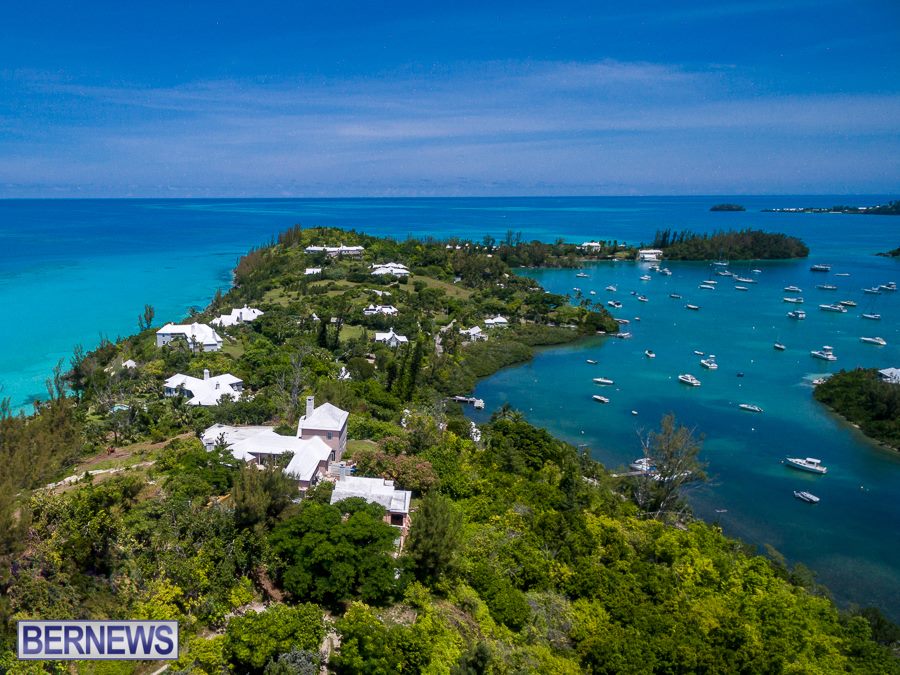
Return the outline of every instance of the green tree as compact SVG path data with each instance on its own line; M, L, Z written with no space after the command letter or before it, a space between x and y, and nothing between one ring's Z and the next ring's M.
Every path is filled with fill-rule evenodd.
M415 516L410 533L408 553L416 578L425 583L432 584L453 573L462 538L462 518L448 497L435 493L430 493L422 502Z
M315 605L306 603L291 607L281 604L272 605L260 614L251 610L245 616L233 618L226 628L226 643L225 650L231 662L239 672L261 673L268 662L279 655L297 649L317 652L325 634L323 611Z

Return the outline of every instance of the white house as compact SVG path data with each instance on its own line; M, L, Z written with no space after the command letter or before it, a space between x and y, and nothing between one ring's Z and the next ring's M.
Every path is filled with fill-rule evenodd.
M297 437L303 439L317 437L323 440L332 450L330 460L340 462L346 449L347 439L347 425L349 417L349 413L327 402L316 408L314 396L308 396L306 400L306 413L300 419L298 423Z
M246 305L242 308L234 309L228 314L221 315L211 321L211 324L222 327L228 327L244 323L251 322L263 314L261 310L254 308L250 308Z
M497 315L497 316L493 318L489 318L484 321L486 327L490 328L501 327L506 327L509 323L507 319L501 315Z
M392 348L396 348L401 344L407 344L409 341L407 337L402 335L396 334L392 328L387 332L376 332L374 340L377 342L383 343Z
M878 371L883 381L893 384L900 384L900 369L894 367L883 369Z
M181 325L168 323L156 332L156 347L161 347L180 337L186 339L192 351L200 350L210 352L219 351L222 347L222 338L209 326L205 324L195 323L188 325Z
M488 335L478 326L467 329L461 329L460 333L464 338L474 342L475 341L482 341L488 339Z
M239 427L217 424L207 429L202 436L202 440L207 450L211 450L221 439L225 442L232 455L236 459L261 466L270 465L279 457L286 454L293 455L283 471L288 475L297 480L301 488L307 488L316 481L317 477L326 473L329 458L333 451L321 438L316 437L301 439L295 436L283 436L276 433L272 427L262 426L253 426Z
M371 274L380 276L391 275L397 277L408 276L410 273L409 269L404 265L397 263L390 262L390 263L372 265Z
M324 252L331 257L343 256L360 257L365 250L363 246L345 246L342 244L336 247L322 246L307 246L304 251L309 254L315 254Z
M362 311L365 316L373 316L379 314L387 316L398 316L398 309L391 305L375 305L371 304Z
M661 260L663 253L663 251L659 249L640 249L638 252L638 260L644 262L657 262Z
M587 252L597 252L603 248L603 244L599 242L590 241L588 242L584 242L576 248L578 248Z
M137 363L133 360L132 359L129 359L124 361L123 360L122 367L128 369L133 369L137 367Z
M205 369L203 379L181 374L174 375L166 380L164 384L164 396L169 397L183 395L189 399L186 403L190 405L205 406L217 406L224 397L239 401L243 391L243 383L241 379L230 374L226 374L210 377L209 370Z
M337 481L331 497L331 505L342 500L355 497L361 498L368 502L381 505L387 511L385 522L401 529L405 535L409 525L409 511L411 499L411 491L396 489L392 480L380 478L373 478L350 476L344 476Z
M305 269L304 276L310 276L317 275L322 273L322 267L310 267Z

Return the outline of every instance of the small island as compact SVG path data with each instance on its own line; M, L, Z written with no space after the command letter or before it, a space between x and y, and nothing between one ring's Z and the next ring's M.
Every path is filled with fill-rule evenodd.
M888 369L880 371L873 369L857 369L849 371L841 370L816 387L814 394L815 398L855 425L866 435L895 449L900 451L900 382L890 378L896 369Z
M668 229L657 231L651 247L662 250L665 258L671 260L714 260L718 259L735 260L803 258L808 255L809 249L799 238L780 233L770 233L759 230L747 229L739 231L716 232L711 234L697 234L686 230L678 231Z
M900 200L894 200L886 204L871 206L857 206L837 205L830 207L794 207L762 209L762 212L779 213L799 213L832 214L873 215L900 215Z
M742 205L731 203L723 203L712 206L710 209L711 212L741 212L746 211L746 208Z
M885 257L900 257L900 246L894 249L886 252L880 252L875 255Z

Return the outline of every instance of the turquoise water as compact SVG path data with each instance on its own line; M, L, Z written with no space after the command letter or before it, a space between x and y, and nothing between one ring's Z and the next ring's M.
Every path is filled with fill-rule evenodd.
M527 271L551 289L564 292L576 286L605 303L608 283L619 283L620 317L642 319L630 324L633 340L597 340L583 345L545 351L531 364L505 371L478 385L489 411L507 401L526 412L530 420L575 443L587 443L596 457L614 468L638 456L637 430L654 428L662 414L671 411L706 435L705 454L715 481L693 498L698 513L751 542L772 544L792 560L810 564L841 599L880 606L900 620L899 530L900 458L874 446L813 402L807 379L834 368L807 355L825 342L834 346L839 367L900 365L898 323L900 295L862 296L861 287L900 278L900 262L870 255L900 245L900 219L880 217L758 213L760 208L884 203L889 196L668 197L270 200L0 200L0 304L6 311L8 329L0 335L0 385L15 405L26 405L33 396L45 396L43 383L54 363L69 356L74 345L95 346L101 334L113 338L134 332L144 302L156 306L157 324L182 318L191 306L205 306L217 288L227 288L237 256L294 223L354 228L380 236L502 237L507 230L522 232L525 239L580 241L599 238L633 242L649 241L658 227L690 228L698 232L752 226L799 235L812 247L811 261L828 262L851 277L826 276L842 289L833 295L813 288L827 277L808 272L809 262L759 264L759 284L741 294L721 277L718 291L700 291L695 285L709 275L705 265L669 264L675 274L641 282L636 264L595 265L591 279L576 279L572 271ZM787 454L820 456L830 468L825 478L786 470L778 461ZM804 289L806 322L790 322L780 288L793 283ZM593 402L591 378L602 374L615 378L607 407ZM855 298L860 307L843 316L818 312L818 302ZM699 367L693 349L716 353L722 366L713 374ZM710 213L710 204L733 200L749 207L745 213ZM699 313L687 312L667 295L675 289L704 307ZM804 487L823 497L817 506L802 505L790 493ZM672 379L686 370L701 378L703 386L692 390ZM890 343L882 348L857 342L860 334L881 335ZM883 313L881 324L863 322L857 315L865 308ZM737 402L757 403L767 411L759 416L736 409ZM628 291L644 292L651 302L638 304ZM783 354L771 349L776 338L789 347ZM659 355L650 363L642 355L648 347Z
M705 435L703 458L708 461L712 483L693 495L692 503L700 517L721 523L726 532L757 544L770 543L793 561L802 561L814 569L839 599L877 605L897 616L900 603L900 454L876 446L813 400L811 379L842 368L895 366L900 362L900 292L870 297L860 289L900 278L897 262L845 252L840 255L812 255L812 259L835 264L830 275L809 272L809 261L753 263L762 273L753 275L748 264L731 266L742 275L759 280L742 293L729 278L714 275L707 264L665 262L674 274L668 277L649 272L645 263L602 263L587 268L591 278L577 278L573 270L523 270L550 291L568 293L579 287L586 296L604 304L612 297L624 304L613 316L629 319L633 339L597 338L579 346L544 351L530 364L506 370L479 384L475 393L492 409L506 402L525 412L531 421L554 431L574 444L587 444L594 457L610 467L622 467L641 454L637 435L655 427L663 415L672 411L680 421ZM780 462L787 455L820 457L830 470L824 477L787 469ZM818 303L854 299L859 305L842 315L818 310ZM832 345L839 361L831 363L812 358L809 352L826 344ZM803 288L804 305L783 303L783 286ZM720 367L715 372L702 367L694 350L715 354ZM810 506L793 498L793 490L808 490L822 498L818 505ZM675 378L686 371L701 379L701 387L687 387ZM885 337L889 345L880 347L859 342L860 335ZM785 317L796 306L806 309L808 319L799 321ZM740 403L758 404L765 412L759 415L737 408ZM880 322L860 319L862 311L876 311L884 316ZM697 288L706 278L719 281L715 292ZM599 375L615 380L614 386L597 386L591 380ZM837 284L839 291L816 290L816 283ZM597 392L610 398L606 406L590 399ZM687 301L702 306L699 312L684 309ZM630 294L632 290L649 298L645 304ZM785 343L786 351L773 350L774 341ZM604 290L609 283L619 286L616 294ZM654 360L644 356L646 348L656 353ZM682 300L670 299L670 292L684 295ZM650 282L638 279L650 273Z

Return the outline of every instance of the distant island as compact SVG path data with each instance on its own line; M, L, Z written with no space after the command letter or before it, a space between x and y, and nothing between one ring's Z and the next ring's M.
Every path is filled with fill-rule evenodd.
M730 203L721 203L723 204L718 204L711 207L709 211L716 212L739 212L746 211L746 208L742 205Z
M816 387L814 394L815 398L858 427L868 436L900 451L900 385L885 380L876 369L857 369L850 371L840 371Z
M769 233L758 230L748 229L737 231L718 232L711 234L698 234L688 231L675 231L668 229L657 231L651 248L661 249L668 260L708 260L723 259L734 260L802 258L808 255L809 249L799 238L779 233Z
M851 214L874 215L900 215L900 200L895 200L883 205L869 206L852 206L840 205L829 207L795 207L762 209L762 212L781 213L828 213Z
M900 246L890 251L877 253L876 255L884 257L900 257Z

